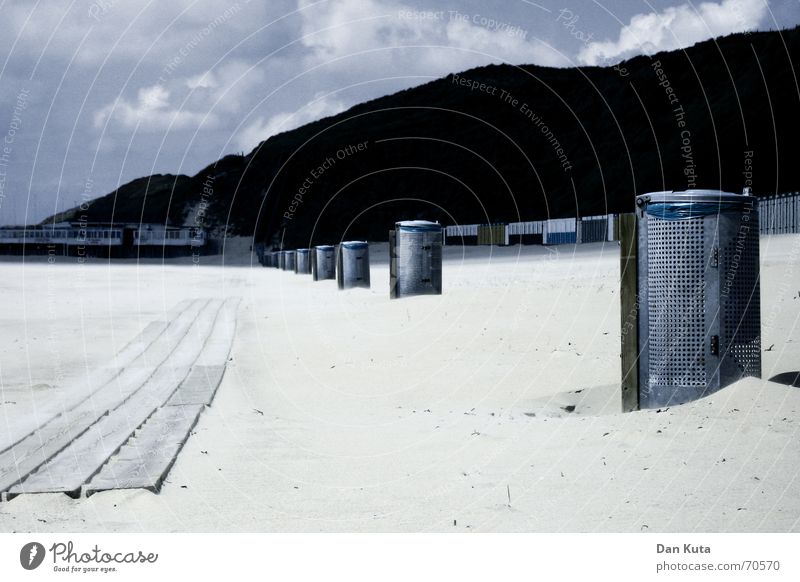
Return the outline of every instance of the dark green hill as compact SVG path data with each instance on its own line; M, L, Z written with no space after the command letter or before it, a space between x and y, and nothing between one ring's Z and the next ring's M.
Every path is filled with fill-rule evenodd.
M86 202L80 207L70 209L47 219L42 223L85 220L91 222L128 222L163 223L167 222L179 224L183 221L185 211L192 202L192 178L184 175L155 175L136 179L120 187L116 190L102 197Z
M800 100L793 61L799 57L800 28L787 31L741 34L704 42L687 49L632 59L615 68L588 67L567 69L498 65L474 69L359 105L343 113L272 137L246 156L227 156L191 178L158 176L161 185L156 192L145 178L119 188L114 215L121 221L146 215L179 220L188 206L200 201L205 183L211 224L231 225L236 232L265 240L284 237L286 246L303 246L349 238L384 240L393 221L408 218L437 219L447 224L524 220L630 211L635 193L693 187L742 191L746 171L752 170L754 191L760 195L800 189L800 176L794 146ZM113 207L113 193L91 205L99 212ZM173 180L174 189L171 205L163 180ZM485 83L484 89L472 90L461 83ZM361 151L342 153L361 142Z

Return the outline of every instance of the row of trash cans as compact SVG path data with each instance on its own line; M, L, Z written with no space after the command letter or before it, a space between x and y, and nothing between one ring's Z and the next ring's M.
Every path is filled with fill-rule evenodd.
M632 305L636 321L631 325L629 312L623 312L623 407L628 409L655 408L688 402L712 393L745 376L761 376L759 239L757 199L746 192L742 195L712 190L692 190L683 192L655 192L636 197L637 212L631 218L635 227L623 244L623 262L634 276L631 280L623 272L622 303ZM443 228L438 222L417 220L396 222L389 238L390 298L442 293L442 260ZM339 289L370 286L369 247L365 241L347 241L335 248L329 245L271 253L270 263L279 268L313 275L314 280L337 279ZM635 405L626 405L626 378L636 378Z
M395 298L407 296L442 293L442 262L443 228L438 222L414 220L397 222L390 234L390 297ZM311 274L314 281L337 279L338 289L370 288L369 244L364 241L344 241L337 248L332 245L321 245L311 248L266 252L262 257L262 265L302 274Z

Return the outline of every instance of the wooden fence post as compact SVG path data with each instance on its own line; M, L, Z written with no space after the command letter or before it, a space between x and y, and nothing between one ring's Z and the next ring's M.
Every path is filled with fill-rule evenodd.
M390 299L394 299L397 298L397 268L396 245L396 231L392 229L389 233L389 255L390 277Z
M620 264L621 280L620 284L621 310L621 369L622 373L621 392L622 408L623 412L639 410L638 333L638 240L637 217L634 213L619 214Z

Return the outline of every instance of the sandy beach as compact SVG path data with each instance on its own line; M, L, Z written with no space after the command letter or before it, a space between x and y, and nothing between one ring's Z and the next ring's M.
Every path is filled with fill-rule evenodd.
M763 379L746 379L709 397L682 406L624 414L620 413L620 367L619 248L616 242L572 246L446 247L443 295L389 300L388 245L371 245L371 289L337 290L335 281L312 282L311 277L261 267L249 253L247 241L233 241L221 257L205 257L198 268L188 258L166 262L96 261L82 265L48 264L43 256L0 263L0 450L8 446L76 396L82 373L105 365L148 324L187 299L241 299L227 369L212 405L202 413L160 492L117 489L74 500L63 494L25 494L0 504L0 531L195 532L437 531L564 532L787 532L800 530L800 388L768 379L800 370L800 235L761 237Z

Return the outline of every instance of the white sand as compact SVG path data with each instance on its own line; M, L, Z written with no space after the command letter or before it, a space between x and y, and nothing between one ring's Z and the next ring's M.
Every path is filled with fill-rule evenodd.
M334 281L312 282L310 278L250 264L247 245L237 240L224 259L202 259L217 266L192 267L185 258L165 265L99 261L85 266L49 265L42 260L0 263L0 449L70 398L66 388L84 369L102 366L153 319L186 297L243 297L232 358L213 406L204 413L159 495L140 490L105 492L78 501L61 494L23 495L0 505L0 531L800 531L800 388L752 378L695 403L656 412L619 413L619 257L617 244L550 247L446 249L444 296L389 300L386 245L372 246L372 290L337 291ZM800 235L762 237L762 315L764 348L764 379L800 368Z

